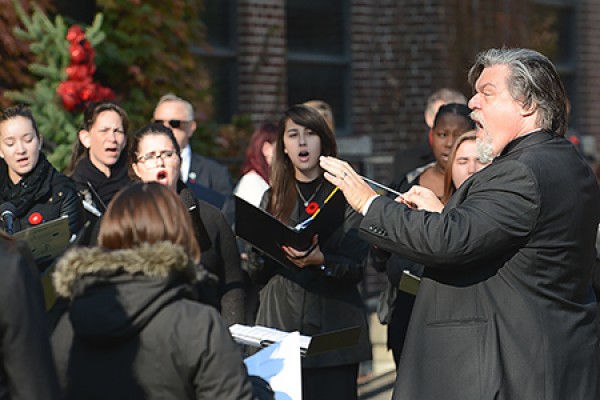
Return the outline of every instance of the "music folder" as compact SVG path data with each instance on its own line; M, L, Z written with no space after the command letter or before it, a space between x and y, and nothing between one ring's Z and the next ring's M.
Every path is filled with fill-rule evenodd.
M282 249L284 245L303 251L308 250L312 243L312 239L315 234L319 234L319 242L321 247L343 223L345 218L346 202L342 193L338 190L334 190L326 202L319 210L311 221L304 221L301 228L287 226L267 212L236 196L235 213L236 217L235 231L237 235L262 252L280 264L292 270L298 270L297 266L290 261Z
M57 257L68 247L71 236L68 223L68 218L66 215L56 219L40 224L15 233L13 237L23 240L27 243L37 264L42 264L50 261Z
M360 325L350 327L311 336L300 335L300 352L303 357L310 356L353 346L357 344L360 336ZM250 345L255 347L264 348L272 344L282 341L289 333L278 329L261 326L248 326L239 324L235 324L229 327L230 332L233 338L237 343Z

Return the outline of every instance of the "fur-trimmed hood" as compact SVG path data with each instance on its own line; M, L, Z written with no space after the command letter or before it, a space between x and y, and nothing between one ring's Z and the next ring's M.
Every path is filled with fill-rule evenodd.
M190 276L194 275L193 267L187 255L182 247L165 241L154 244L143 243L139 248L109 251L97 247L91 248L75 248L69 251L60 259L53 274L53 281L55 289L58 295L68 298L73 297L73 288L78 279L86 275L99 274L105 275L108 273L123 272L133 275L142 275L148 277L166 278L171 272L189 270Z
M198 299L193 283L195 275L194 267L182 247L166 242L161 242L150 245L146 244L134 249L107 251L100 248L77 248L66 253L59 262L53 276L55 289L59 295L69 299L69 318L74 331L79 337L98 342L110 342L129 337L138 333L164 308L182 299Z

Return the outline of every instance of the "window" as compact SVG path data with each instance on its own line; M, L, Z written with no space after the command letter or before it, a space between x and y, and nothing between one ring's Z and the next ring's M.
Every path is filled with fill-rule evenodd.
M229 122L237 109L237 70L235 44L237 35L235 18L237 5L237 1L204 0L204 12L201 18L206 27L206 48L195 48L201 55L212 79L211 92L215 109L213 118L216 122L223 123Z
M337 136L350 133L350 109L351 105L350 86L350 63L349 2L341 0L288 0L286 4L286 15L288 58L288 105L295 104L310 100L322 100L331 105L333 111Z
M537 0L533 5L533 32L532 39L534 48L550 58L555 65L565 86L570 101L576 101L576 83L575 70L576 66L575 41L575 8L572 0ZM570 121L576 121L577 107L572 107Z

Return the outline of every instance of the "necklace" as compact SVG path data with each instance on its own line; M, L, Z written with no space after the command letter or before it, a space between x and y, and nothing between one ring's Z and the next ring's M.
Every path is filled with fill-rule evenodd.
M308 199L304 197L296 180L295 185L296 186L297 192L302 201L305 208L309 205L309 204L315 197L321 188L323 184L324 180L321 180L321 181L316 188L312 194Z

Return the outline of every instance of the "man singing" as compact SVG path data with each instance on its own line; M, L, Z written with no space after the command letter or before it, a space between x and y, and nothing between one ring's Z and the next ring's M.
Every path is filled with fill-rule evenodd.
M440 213L412 209L404 204L422 206L424 197L419 187L408 193L401 202L377 195L345 162L324 156L321 161L326 178L341 189L351 205L365 216L361 224L361 233L370 243L427 266L418 293L398 371L393 399L498 400L583 400L600 398L600 353L594 318L596 303L590 286L595 253L594 245L600 212L600 192L592 171L564 135L567 125L567 98L556 69L545 56L527 49L491 49L478 55L468 77L475 93L469 102L473 118L479 126L478 138L482 157L496 157L491 165L467 179Z

